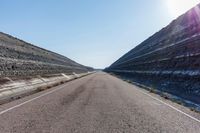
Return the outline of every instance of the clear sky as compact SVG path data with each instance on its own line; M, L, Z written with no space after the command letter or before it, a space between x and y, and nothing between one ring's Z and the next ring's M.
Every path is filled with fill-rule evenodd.
M82 64L98 68L103 68L108 66L128 51L171 22L175 18L183 13L193 6L197 4L200 0L1 0L0 7L0 31L4 32L36 45L64 55Z

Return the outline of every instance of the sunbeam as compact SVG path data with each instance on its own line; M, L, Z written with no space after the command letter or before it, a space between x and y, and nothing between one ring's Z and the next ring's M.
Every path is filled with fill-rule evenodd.
M200 2L199 0L166 0L166 4L168 8L169 13L174 17L178 17L180 15L184 13L191 8L196 5Z

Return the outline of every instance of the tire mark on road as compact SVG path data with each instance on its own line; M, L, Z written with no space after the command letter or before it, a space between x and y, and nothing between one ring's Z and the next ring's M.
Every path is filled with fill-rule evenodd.
M86 91L86 89L89 89L85 86L90 82L92 81L90 80L94 77L92 77L89 79L83 84L76 88L73 92L66 96L67 97L62 100L61 104L66 106L66 105L70 106L82 93Z

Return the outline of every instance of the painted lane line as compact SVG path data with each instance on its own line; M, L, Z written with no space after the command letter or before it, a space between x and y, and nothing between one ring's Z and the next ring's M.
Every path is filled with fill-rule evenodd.
M200 123L200 120L184 112L169 104L164 102L164 101L161 100L145 92L141 90L137 89L138 90L145 95L149 96L150 97L155 100L156 100L165 105L180 113L186 116L199 123Z
M17 105L9 108L0 112L0 115L4 115L3 114L16 108L20 108L19 107L31 102L36 100L49 94L53 93L62 89L63 89L64 86L62 86L57 89L50 91L39 96L24 102Z

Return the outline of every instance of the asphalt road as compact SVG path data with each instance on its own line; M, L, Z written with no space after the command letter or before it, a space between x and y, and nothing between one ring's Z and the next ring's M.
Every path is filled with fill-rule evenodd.
M195 113L186 108L155 95L133 85L127 83L123 81L105 73L99 72L67 83L63 85L41 92L32 95L0 106L0 133L77 133L150 133L200 133L200 114Z

